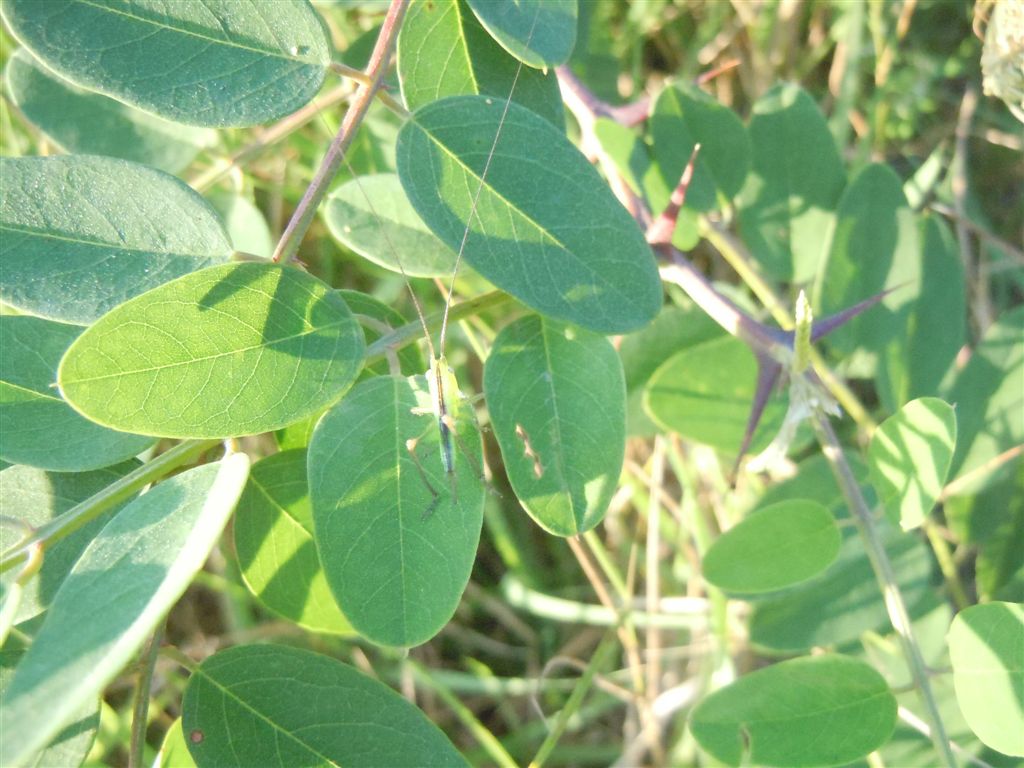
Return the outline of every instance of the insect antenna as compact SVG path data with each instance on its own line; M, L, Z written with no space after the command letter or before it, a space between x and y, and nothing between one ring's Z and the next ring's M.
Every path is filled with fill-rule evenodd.
M442 355L444 354L448 323L449 310L457 274L469 237L473 221L489 170L496 151L509 110L514 92L523 68L523 63L520 59L499 122L494 138L486 159L471 205L467 221L456 257L445 305L439 339L439 348ZM532 39L540 12L539 6L524 45L528 47Z

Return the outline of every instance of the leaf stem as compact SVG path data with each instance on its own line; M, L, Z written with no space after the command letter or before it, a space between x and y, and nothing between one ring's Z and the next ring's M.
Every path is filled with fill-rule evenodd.
M333 179L340 167L345 153L383 82L400 25L408 6L407 0L392 0L365 72L369 82L360 84L337 134L329 147L313 180L308 187L279 241L272 258L274 262L287 263L293 259Z
M874 518L827 416L818 411L812 419L818 439L856 523L868 557L881 589L890 621L899 639L905 659L910 669L916 688L924 706L933 743L945 766L952 768L957 766L931 686L927 668L919 646L913 634L911 620L887 553L876 528Z
M942 536L933 520L926 518L922 526L937 560L950 596L957 610L962 610L971 604L960 581L953 555L947 542Z
M386 356L389 350L397 351L413 341L423 337L423 326L417 320L400 327L387 335L379 338L368 346L365 363L370 364ZM483 295L452 306L449 312L449 321L454 321L477 314L483 310L512 301L510 296L500 291L493 291ZM443 320L443 311L439 311L428 316L426 322L428 329L436 329Z
M36 530L32 536L20 542L0 555L0 574L26 559L27 551L39 544L48 547L94 519L103 512L128 498L145 486L163 477L173 470L221 443L220 439L186 441L179 444L98 492Z

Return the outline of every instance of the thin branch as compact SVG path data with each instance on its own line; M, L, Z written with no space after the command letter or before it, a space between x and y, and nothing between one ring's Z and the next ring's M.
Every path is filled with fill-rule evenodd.
M933 202L928 207L932 210L952 220L956 226L962 226L976 235L981 239L988 241L995 247L1007 253L1014 262L1013 267L1024 267L1024 250L1010 242L998 236L969 218L962 218L957 211L941 203Z
M229 158L222 160L203 170L189 175L186 180L191 187L201 192L211 187L223 178L261 154L281 140L306 124L322 112L344 101L354 93L351 84L345 83L327 92L323 97L316 99L295 112L260 132L253 141L232 154Z
M272 258L274 262L286 263L293 259L333 179L341 165L343 156L353 139L385 77L400 25L408 6L407 0L392 0L378 37L366 73L370 84L361 84L346 114L338 133L332 142L314 178L308 187L279 241Z
M0 554L0 574L22 561L33 546L42 543L45 547L49 547L95 518L104 511L125 500L147 485L165 476L178 467L184 465L208 450L221 444L221 439L191 440L179 444L98 492L48 523L39 527L33 535Z
M826 414L818 412L813 419L815 430L824 453L856 523L864 546L882 593L890 621L900 642L902 650L925 710L931 738L938 754L947 768L956 768L957 763L953 754L937 702L932 691L928 671L920 647L913 634L911 620L888 555L883 544L873 516Z

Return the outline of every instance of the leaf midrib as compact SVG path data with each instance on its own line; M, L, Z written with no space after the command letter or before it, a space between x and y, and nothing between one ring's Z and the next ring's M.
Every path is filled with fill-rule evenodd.
M619 296L621 300L627 304L633 304L632 298L621 291L616 281L607 279L581 258L561 240L518 206L514 204L496 188L479 175L446 145L441 142L431 131L425 129L422 124L417 123L424 135L469 177L477 182L479 187L488 189L495 197L516 213L521 220L534 227L536 231L555 245L602 285L606 286ZM479 212L474 213L479 220Z
M132 247L124 247L112 242L97 241L86 239L54 234L49 231L13 226L9 223L0 223L0 233L9 232L23 235L40 241L55 241L75 245L99 248L133 254L143 254L147 253L168 256L184 257L199 260L219 256L227 256L231 254L230 247L225 251L201 254L170 250L157 250L146 246Z
M121 371L112 373L75 379L65 379L61 377L60 385L64 390L69 386L85 384L127 376L136 375L171 369L219 359L224 357L233 356L271 347L277 344L294 340L346 324L348 319L342 318L335 322L311 328L301 333L254 345L249 346L162 365Z
M208 42L215 45L225 46L284 60L311 66L322 66L283 53L279 50L263 49L241 44L232 40L227 40L206 36L193 31L160 23L156 21L92 2L88 0L77 0L82 5L88 6L100 12L104 12L123 17L139 23Z
M221 695L232 700L236 705L267 725L273 732L281 734L324 761L324 765L341 768L340 764L319 751L290 731L279 725L275 721L258 709L250 705L248 701L236 695L232 689L227 687L200 666L194 670L193 675L203 676L209 683L220 691Z

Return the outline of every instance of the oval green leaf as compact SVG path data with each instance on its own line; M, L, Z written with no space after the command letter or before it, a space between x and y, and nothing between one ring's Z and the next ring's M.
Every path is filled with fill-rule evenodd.
M446 476L441 460L438 421L430 414L414 413L412 409L432 409L423 376L409 378L379 377L360 383L318 423L308 449L309 484L317 544L327 581L342 610L358 633L377 644L409 647L432 638L453 615L470 575L482 525L485 490L481 479L482 465L481 439L474 420L467 416L456 424L453 454L455 466L453 480ZM408 440L417 440L414 457L407 447Z
M731 767L746 764L794 768L842 765L866 756L888 740L896 724L897 702L881 674L863 662L837 654L793 659L752 672L704 699L690 716L690 729L702 748Z
M10 466L0 472L0 510L35 529L50 522L73 507L140 466L133 460L110 467L89 472L67 473L49 472L26 466ZM106 511L65 537L47 546L41 569L24 590L15 623L25 621L37 615L49 606L63 581L89 543L124 504L122 503ZM13 526L0 526L0 551L5 552L17 544L23 534L23 529ZM0 602L6 590L19 575L20 568L13 568L0 575Z
M339 187L329 195L322 209L322 215L332 235L352 251L387 269L414 277L449 276L455 267L456 253L433 234L410 204L396 174L376 174L354 178Z
M873 435L868 453L872 482L893 522L898 522L905 531L920 526L931 511L942 491L950 465L956 440L956 416L952 406L936 398L922 398L910 402L880 425Z
M12 100L22 114L67 153L104 155L141 163L175 174L188 166L200 151L215 144L218 136L213 130L173 123L105 96L81 89L47 71L26 49L18 49L4 68L6 84Z
M430 102L449 96L477 94L505 99L509 97L548 120L559 129L564 127L563 106L554 72L543 73L530 68L521 68L518 62L507 54L482 27L463 0L436 0L429 3L416 3L411 6L402 25L397 45L398 71L403 97L408 108L414 110Z
M835 231L827 257L819 273L817 291L820 296L820 310L823 315L835 313L888 289L894 289L880 300L879 305L855 317L828 335L827 344L839 355L864 357L865 373L876 377L880 398L889 411L894 411L902 404L896 399L907 383L907 368L914 364L908 353L908 340L915 326L911 317L920 296L922 276L921 230L917 216L908 205L898 175L887 165L871 164L861 170L843 193L835 214Z
M919 293L910 311L906 328L909 338L901 350L905 356L899 367L905 377L895 393L895 403L901 403L913 398L938 394L941 384L966 340L967 297L968 293L959 246L949 226L938 216L919 217L920 239Z
M668 204L670 195L678 184L696 143L700 143L701 148L694 167L694 174L686 193L686 207L701 211L712 210L738 193L747 175L750 164L750 141L745 127L737 114L693 85L678 83L663 90L656 99L650 119L650 130L653 141L653 154L661 183L658 195L651 200L653 211L660 212Z
M531 67L540 68L554 67L565 63L569 58L575 45L578 13L577 0L560 0L554 3L543 0L520 0L514 3L496 3L489 0L468 0L469 5L480 22L494 38L511 54Z
M0 752L11 765L22 764L73 719L83 705L94 699L131 659L187 587L208 556L226 524L245 483L249 463L245 454L233 454L220 462L195 468L166 480L125 507L89 545L56 594L47 617L7 688L0 714Z
M69 81L178 122L207 126L249 126L287 115L310 101L322 85L332 53L322 22L307 0L267 3L256 0L176 0L172 3L144 0L127 4L113 0L57 0L41 3L31 0L10 0L3 4L2 15L10 30L45 65Z
M194 270L227 261L232 252L231 244L214 210L186 184L162 172L123 160L90 156L0 159L0 241L0 298L23 312L55 320L86 325L132 297Z
M0 316L0 457L9 462L64 472L79 472L106 467L139 454L155 443L152 438L111 430L84 418L65 402L55 385L59 363L66 350L82 332L82 328L28 316Z
M846 182L845 171L826 121L813 98L797 85L783 84L772 89L756 102L749 126L753 167L739 199L739 222L744 241L767 272L778 279L805 283L813 278L824 255L825 235L832 223L832 216Z
M250 591L271 611L310 630L334 633L351 633L351 627L340 611L327 585L314 540L312 512L307 486L306 454L304 450L292 450L270 456L254 464L236 511L233 527L235 547L242 577Z
M1024 605L1004 602L970 606L956 615L948 635L949 652L953 668L956 697L965 718L973 731L986 745L1007 755L1024 757L1024 629Z
M645 409L657 423L690 439L710 445L728 455L735 455L741 446L754 397L757 373L756 359L745 343L731 336L725 336L686 348L671 357L651 375L645 391ZM764 448L780 428L785 414L785 403L778 399L768 401L750 451L755 453Z
M496 338L485 366L484 385L489 412L511 486L528 513L546 530L556 535L571 536L590 530L603 518L617 485L623 464L625 443L625 386L621 362L611 344L602 336L529 315L506 327Z
M354 381L361 367L365 347L362 332L341 297L327 285L299 269L264 263L238 263L209 268L168 283L124 304L87 329L66 353L57 376L65 398L84 415L107 426L163 437L198 438L237 436L275 430L307 416L337 400Z
M543 314L603 333L634 331L651 320L661 306L662 292L654 257L638 227L594 169L564 135L545 120L512 102L502 125L505 102L478 96L460 96L436 101L418 110L399 132L397 152L398 173L411 203L433 232L452 249L460 248L474 199L478 199L465 248L466 261L488 280ZM481 178L501 123L499 140L483 183Z
M716 540L705 554L702 566L703 574L708 581L723 590L751 594L772 591L808 580L824 570L836 559L841 543L841 535L830 512L822 505L813 501L795 499L769 506L757 511Z
M342 766L467 766L445 735L418 709L389 687L334 659L308 651L277 645L235 646L210 656L196 669L189 680L182 706L182 729L188 736L188 747L199 768L267 765L272 754L274 766L315 765Z

